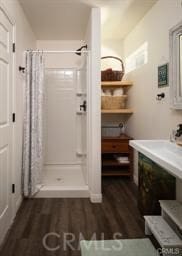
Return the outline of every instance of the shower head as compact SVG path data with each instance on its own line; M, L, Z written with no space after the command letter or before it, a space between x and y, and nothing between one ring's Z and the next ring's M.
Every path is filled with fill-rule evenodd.
M79 50L76 50L76 54L75 52L76 55L81 56L81 50L77 49Z
M76 54L80 56L81 56L81 51L83 48L87 49L87 45L85 45L80 48L76 50Z

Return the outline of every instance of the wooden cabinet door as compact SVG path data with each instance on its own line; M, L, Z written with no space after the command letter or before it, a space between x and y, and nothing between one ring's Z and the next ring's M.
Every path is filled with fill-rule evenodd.
M129 143L124 141L114 140L103 140L102 143L102 153L128 153L129 151Z
M160 200L174 200L176 195L176 178L171 175L164 169L145 156L143 154L139 153L139 186L138 205L142 215L159 215L161 212L159 201Z

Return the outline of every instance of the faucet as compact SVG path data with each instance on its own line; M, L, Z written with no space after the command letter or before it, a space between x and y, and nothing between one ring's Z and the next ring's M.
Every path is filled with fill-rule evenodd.
M182 135L182 124L179 124L177 127L177 129L173 129L170 135L170 141L176 143L177 141L178 140L179 140Z
M87 107L87 103L86 100L84 100L82 105L80 105L80 111L84 110L82 111L86 112Z
M177 145L182 146L182 124L179 124L178 127L177 132L176 130L175 140Z
M177 128L178 128L176 131L175 137L179 138L182 134L182 124L179 124Z
M170 141L175 143L181 146L182 146L182 124L180 124L177 126L177 130L172 130L170 137Z

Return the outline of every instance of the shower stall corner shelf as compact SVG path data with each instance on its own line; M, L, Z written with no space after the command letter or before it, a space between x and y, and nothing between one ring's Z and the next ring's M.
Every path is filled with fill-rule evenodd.
M85 157L87 154L83 152L79 151L76 152L76 153L78 157Z
M86 93L84 92L77 92L76 95L79 96L86 96Z
M85 115L87 113L82 111L77 111L77 113L76 111L77 115Z

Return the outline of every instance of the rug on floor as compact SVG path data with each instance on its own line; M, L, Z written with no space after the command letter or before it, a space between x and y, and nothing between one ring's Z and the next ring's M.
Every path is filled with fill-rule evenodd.
M81 251L81 255L84 256L157 256L159 255L149 239L145 238L143 239L133 239L113 240L92 241L88 241L82 240L80 243Z

